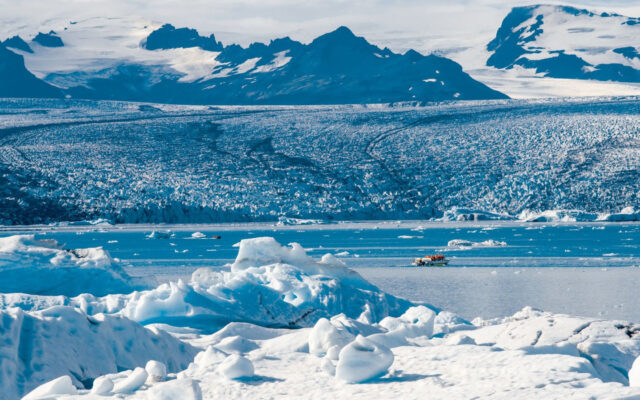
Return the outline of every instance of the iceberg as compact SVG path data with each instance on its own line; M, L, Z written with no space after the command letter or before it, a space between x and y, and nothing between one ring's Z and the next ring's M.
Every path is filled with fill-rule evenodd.
M220 329L231 322L247 322L265 327L294 328L313 326L318 320L343 313L350 318L362 318L370 322L377 322L388 316L400 316L411 306L410 302L387 294L368 282L331 254L326 254L320 260L312 259L297 242L284 247L271 236L244 240L237 244L238 252L235 262L230 265L230 271L221 271L210 268L201 268L193 272L190 282L170 282L149 290L135 291L129 294L112 294L100 297L87 293L70 298L59 296L28 296L13 294L0 294L0 305L32 311L57 305L69 305L77 307L89 315L100 313L120 315L144 325L159 324L188 327L211 333Z
M16 398L55 378L65 375L69 377L74 386L82 389L91 387L94 378L126 369L144 365L151 359L161 361L172 372L177 372L187 367L197 352L194 347L177 339L163 331L146 328L124 317L100 314L90 316L77 308L66 306L56 306L40 311L28 312L15 308L0 310L0 380L2 387L1 400ZM35 398L38 393L51 393L59 388L67 388L66 379L61 378L58 383L42 388L30 396Z
M457 207L453 207L444 212L443 216L438 220L447 222L452 221L507 221L516 219L513 216L502 213L498 213L474 209L461 208Z
M57 241L49 239L35 239L34 235L18 235L0 238L0 293L26 293L30 294L74 296L83 293L89 293L100 296L112 293L128 293L142 286L140 280L135 280L127 275L119 262L111 257L108 252L100 247L81 249L66 249Z
M485 241L479 242L474 242L462 239L454 239L448 242L447 247L451 248L464 249L474 248L481 247L503 247L507 246L507 243L503 241L498 241L491 239Z

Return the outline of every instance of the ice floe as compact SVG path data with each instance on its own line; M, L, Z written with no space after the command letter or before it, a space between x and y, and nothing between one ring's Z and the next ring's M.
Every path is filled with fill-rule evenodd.
M447 247L451 248L464 249L482 247L503 247L507 246L507 243L503 241L498 241L491 239L485 241L479 242L473 242L468 240L460 239L453 239L448 242Z

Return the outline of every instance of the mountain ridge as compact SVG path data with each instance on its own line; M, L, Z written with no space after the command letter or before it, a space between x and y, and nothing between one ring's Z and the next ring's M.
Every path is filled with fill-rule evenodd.
M82 99L140 101L161 103L251 105L386 103L405 101L431 102L455 100L503 99L508 97L473 79L455 62L443 57L411 51L401 54L377 47L344 26L320 36L306 45L287 37L272 40L268 43L253 43L245 48L236 44L224 45L215 39L215 35L201 36L195 29L175 27L169 24L139 30L131 25L123 24L118 35L107 35L114 30L101 20L73 24L63 30L38 35L30 44L19 38L6 39L14 44L6 48L25 59L27 69L47 84L58 87L64 95Z
M640 58L637 48L637 39L640 35L640 18L628 17L613 13L596 13L592 11L569 6L543 5L514 7L504 19L493 40L488 43L487 49L491 54L487 61L487 66L503 69L511 69L517 66L534 71L545 76L555 78L582 79L624 82L640 82L640 63L635 60Z

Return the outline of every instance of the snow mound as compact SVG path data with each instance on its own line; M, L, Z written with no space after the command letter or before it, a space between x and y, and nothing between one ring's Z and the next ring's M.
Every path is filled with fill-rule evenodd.
M483 248L492 247L503 247L507 246L507 243L502 241L498 241L491 239L481 242L474 242L466 240L460 239L455 239L448 242L447 246L450 248L468 248L485 247Z
M631 368L628 374L629 380L629 385L633 387L640 387L640 357L638 357L633 363Z
M339 351L346 345L354 340L355 336L346 330L335 326L326 318L321 318L314 326L309 336L309 353L323 358L326 354L331 359L337 360Z
M126 369L145 365L150 359L162 361L172 373L184 369L197 353L195 349L164 332L151 330L125 318L100 314L89 316L76 308L59 306L36 312L26 312L16 308L0 311L0 381L3 387L0 400L16 398L42 384L62 375L69 375L75 387L84 388L96 377Z
M138 367L126 378L118 382L114 385L113 392L117 394L124 394L133 393L144 385L148 377L148 373L144 368Z
M148 372L149 378L153 381L162 381L166 378L167 372L166 366L162 363L158 361L154 360L149 360L145 366L145 370Z
M554 314L527 307L508 318L485 321L475 319L473 323L481 328L465 333L478 344L491 344L504 349L522 349L531 354L565 354L588 358L603 381L629 384L629 378L627 374L635 360L640 354L639 326L620 321L608 321Z
M102 376L94 379L93 385L91 390L91 394L100 395L107 395L112 391L114 386L113 382L110 378L105 376Z
M234 354L225 359L220 365L219 368L220 373L224 375L227 379L235 379L248 378L254 376L254 368L252 362L248 359L240 355Z
M115 260L102 247L81 249L64 249L62 245L56 241L50 239L36 240L34 235L19 235L0 238L0 292L7 293L19 292L33 294L74 296L83 293L91 293L97 295L105 295L109 293L124 293L131 292L136 286L132 278L125 273L120 263Z
M391 350L385 346L377 344L360 335L356 339L340 351L339 358L336 368L335 377L349 383L357 383L367 381L385 374L394 361L394 356Z
M72 395L77 393L77 390L69 376L65 375L50 381L36 388L23 397L23 400L31 400L49 398L54 398L60 395Z

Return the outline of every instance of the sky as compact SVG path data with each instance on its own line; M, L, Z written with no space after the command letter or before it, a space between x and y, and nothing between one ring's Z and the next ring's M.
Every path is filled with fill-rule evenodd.
M290 36L294 39L306 42L341 25L345 25L374 43L389 46L392 50L403 51L412 48L424 52L438 52L444 54L466 47L485 44L494 34L501 21L512 7L537 3L532 1L512 0L258 0L68 0L63 1L41 0L0 0L0 32L6 35L9 31L26 32L37 28L46 29L47 22L56 19L78 20L91 17L134 15L176 25L193 27L206 34L213 33L226 44L235 43L246 45L254 41L267 41L276 37ZM601 0L559 1L547 0L543 3L568 4L597 10L617 12L628 16L640 16L640 0Z
M0 0L0 39L19 34L28 40L40 31L47 32L57 26L68 26L69 22L98 17L140 17L147 21L197 29L203 35L213 34L226 45L236 43L245 46L256 41L264 42L286 36L305 43L342 25L347 26L356 34L381 47L388 47L397 53L413 49L425 54L434 53L456 60L472 77L513 97L537 97L582 95L586 96L607 95L640 95L640 85L555 80L515 71L497 71L486 67L486 44L492 40L503 19L513 7L536 4L564 4L600 12L607 11L640 18L640 0L539 0L273 0Z

